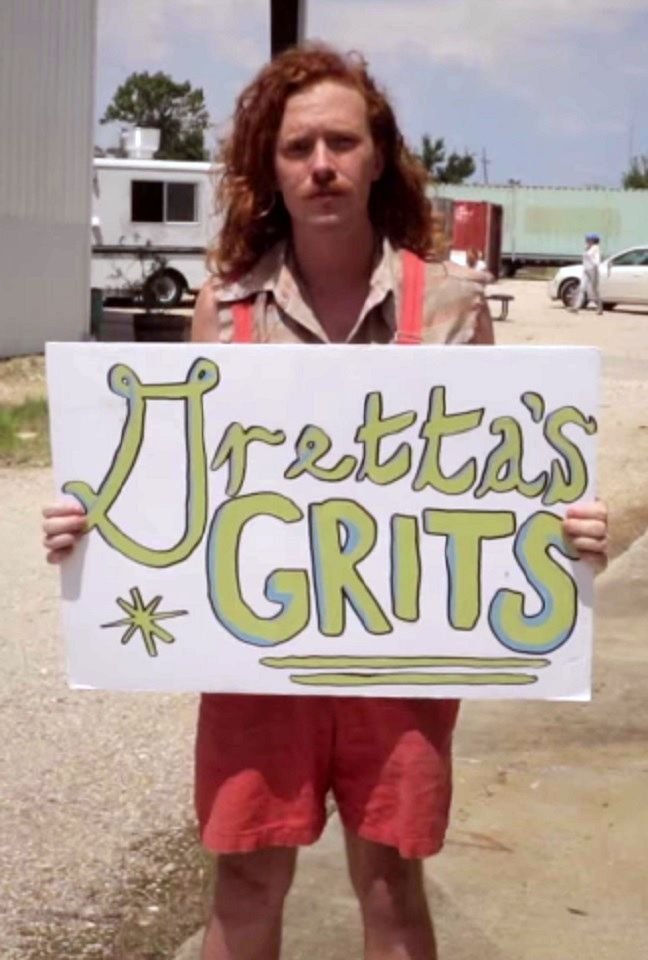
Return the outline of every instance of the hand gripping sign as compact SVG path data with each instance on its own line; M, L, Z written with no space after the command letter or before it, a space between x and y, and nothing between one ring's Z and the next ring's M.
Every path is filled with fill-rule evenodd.
M560 521L568 504L593 498L598 354L589 348L335 347L51 344L47 354L55 470L58 486L86 507L88 535L63 570L64 622L72 684L108 688L412 696L586 698L590 691L592 576L563 540Z

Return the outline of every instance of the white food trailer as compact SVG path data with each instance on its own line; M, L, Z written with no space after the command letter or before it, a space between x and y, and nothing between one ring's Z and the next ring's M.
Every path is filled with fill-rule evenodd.
M92 252L91 286L102 291L104 297L142 298L148 305L172 307L179 303L185 293L198 291L206 275L205 250L218 228L213 212L214 168L210 163L124 158L95 158L93 175Z

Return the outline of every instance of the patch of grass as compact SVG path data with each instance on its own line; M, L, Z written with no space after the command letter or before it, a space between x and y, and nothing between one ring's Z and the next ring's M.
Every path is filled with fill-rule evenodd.
M44 398L28 399L17 405L0 405L0 465L42 466L50 464L49 427L47 402Z

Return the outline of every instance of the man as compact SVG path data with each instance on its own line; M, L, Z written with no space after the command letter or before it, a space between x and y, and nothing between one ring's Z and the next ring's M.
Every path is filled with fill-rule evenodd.
M492 343L492 326L481 287L489 276L435 260L434 222L425 192L425 173L405 148L392 111L361 62L318 46L285 52L264 68L238 99L231 136L223 148L223 173L217 198L224 213L223 229L209 259L214 276L198 296L193 325L194 341L278 343ZM197 741L196 804L204 844L217 855L215 892L202 949L202 960L278 960L283 906L295 871L297 847L315 842L325 825L325 795L332 789L344 829L349 870L365 929L365 960L435 960L437 951L423 884L422 859L442 848L450 800L450 749L458 705L454 700L290 696L206 695L202 698ZM574 507L564 529L582 555L603 566L605 558L606 509L600 504ZM75 544L83 528L82 512L68 501L46 509L45 543L50 561L60 562Z
M595 303L599 315L603 314L603 309L599 289L600 264L601 260L599 243L601 238L596 234L592 233L585 236L585 249L583 255L583 270L582 277L571 312L576 313L591 300Z

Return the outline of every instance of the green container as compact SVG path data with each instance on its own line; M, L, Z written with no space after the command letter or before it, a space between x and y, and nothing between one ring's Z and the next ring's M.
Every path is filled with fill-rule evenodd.
M600 234L602 256L609 256L631 246L648 244L648 191L599 188L540 187L512 184L500 186L438 184L430 188L430 195L456 200L484 201L501 205L503 209L502 255L511 258L532 258L578 262L582 255L585 234L592 232Z

